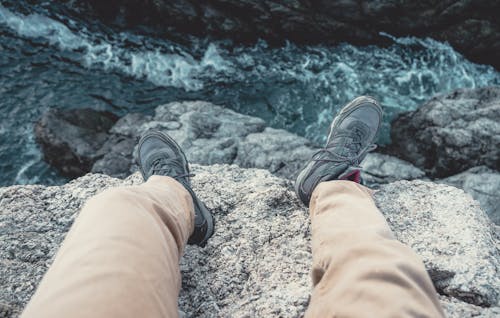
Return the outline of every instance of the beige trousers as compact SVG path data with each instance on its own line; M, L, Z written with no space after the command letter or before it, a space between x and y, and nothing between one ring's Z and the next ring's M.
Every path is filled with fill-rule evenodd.
M192 201L188 192L176 181L168 177L153 176L144 185L106 190L89 201L82 210L32 299L23 313L23 317L178 317L177 299L181 284L179 261L188 238L193 230L194 215ZM314 192L310 207L313 232L313 279L315 286L306 316L313 317L443 317L433 285L421 262L409 248L395 240L384 219L373 203L368 189L348 181L334 181L320 184Z

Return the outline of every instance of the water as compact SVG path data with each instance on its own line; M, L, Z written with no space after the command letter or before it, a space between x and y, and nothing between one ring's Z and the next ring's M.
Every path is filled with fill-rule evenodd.
M6 2L10 7L0 6L0 185L32 183L56 184L66 181L43 162L33 136L33 124L48 107L69 108L91 107L100 110L108 110L120 115L130 112L152 112L157 105L171 101L204 99L244 113L261 117L274 127L284 128L319 142L336 111L345 103L360 94L371 94L383 103L386 115L379 143L389 143L389 122L396 114L413 109L436 93L446 92L456 88L500 85L500 74L491 67L471 63L446 44L429 39L405 38L393 38L394 44L386 48L372 46L358 47L346 44L335 46L298 46L290 44L280 48L271 48L263 41L251 47L234 46L229 42L209 43L202 39L186 39L182 45L165 40L130 32L118 32L84 19L71 18L45 2L44 7L27 5L24 1Z

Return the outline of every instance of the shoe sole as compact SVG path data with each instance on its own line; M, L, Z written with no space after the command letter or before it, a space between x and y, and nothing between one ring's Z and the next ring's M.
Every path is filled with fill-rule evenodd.
M172 145L175 147L175 151L181 156L184 165L188 174L190 173L189 164L187 159L184 153L178 143L168 135L157 131L147 132L140 140L138 146L139 150L143 142L148 138L152 136L157 137L164 142ZM202 201L198 199L196 195L192 189L189 191L193 198L193 205L198 203L202 205L199 209L203 217L207 223L207 231L201 242L197 243L199 245L203 247L214 232L214 221L213 217L208 210ZM140 171L144 178L145 173L140 165ZM140 151L139 151L138 158L141 163Z

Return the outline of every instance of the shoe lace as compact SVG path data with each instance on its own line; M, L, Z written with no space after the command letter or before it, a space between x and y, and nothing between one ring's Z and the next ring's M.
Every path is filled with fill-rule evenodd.
M167 175L179 181L184 181L183 179L196 176L194 174L188 173L179 173L179 171L184 171L184 167L180 161L174 158L168 159L162 158L158 158L152 162L150 170L150 175Z
M368 144L364 148L361 141L362 139L361 132L356 129L352 132L346 133L341 132L336 134L335 139L339 139L340 137L349 138L351 139L351 143L348 144L352 147L347 147L349 151L347 156L343 156L328 149L328 145L323 148L319 149L313 156L313 161L320 162L327 162L342 163L346 162L352 166L361 168L360 166L361 160L359 159L368 152L375 150L378 146L375 144ZM337 143L333 142L329 148L335 147Z

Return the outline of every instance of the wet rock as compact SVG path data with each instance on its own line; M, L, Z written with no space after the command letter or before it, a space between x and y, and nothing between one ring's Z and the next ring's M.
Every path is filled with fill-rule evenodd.
M488 215L492 221L498 225L500 225L500 173L485 166L479 166L481 167L476 167L454 176L437 181L451 185L462 189L466 192L472 195L472 197L480 203L481 207Z
M227 165L201 166L193 165L193 187L216 217L217 230L205 248L188 245L181 264L183 283L179 301L181 311L189 317L223 317L230 316L295 317L303 314L307 306L311 288L310 277L310 230L307 211L302 207L291 189L291 182L274 176L265 170L247 169ZM471 317L476 314L486 318L498 312L499 283L497 274L499 265L498 238L493 232L492 225L474 201L462 191L448 186L419 181L400 181L382 187L375 198L398 238L411 246L422 257L440 293L444 294L442 302L450 317ZM3 303L0 308L16 316L30 298L83 203L90 197L108 187L141 183L141 178L137 173L124 181L99 174L89 174L62 186L53 187L35 186L14 186L0 189L0 298ZM473 304L491 307L485 308Z
M47 162L58 169L62 175L69 177L75 177L80 176L90 171L93 164L97 157L97 153L108 137L108 131L117 120L116 116L108 112L101 112L90 109L75 109L69 110L49 109L34 126L36 140L41 147L44 158Z
M422 257L425 265L439 293L479 306L498 306L500 298L500 280L498 273L500 266L500 253L498 248L499 240L495 233L495 227L484 212L480 208L479 204L461 190L454 187L416 180L418 181L399 181L382 186L380 192L376 193L375 197L377 204L386 217L397 238L404 243L410 246L416 253Z
M496 170L500 169L500 105L500 87L489 87L487 88L458 90L447 95L440 95L433 98L415 111L401 115L393 121L391 133L394 151L397 155L423 169L431 176L442 178L456 174L476 166L485 165Z
M500 67L498 56L500 51L500 25L495 13L500 11L500 4L496 2L459 0L455 1L450 0L435 2L378 0L378 1L330 0L308 1L287 0L283 1L259 0L215 0L211 1L169 0L146 1L132 0L108 1L86 0L76 4L87 4L92 11L109 23L120 27L149 26L151 31L183 39L178 33L183 33L220 39L228 39L245 43L263 39L273 44L280 44L288 40L302 44L318 44L346 42L354 44L386 44L390 40L379 33L384 32L397 36L433 37L438 40L449 42L453 47L471 60Z

